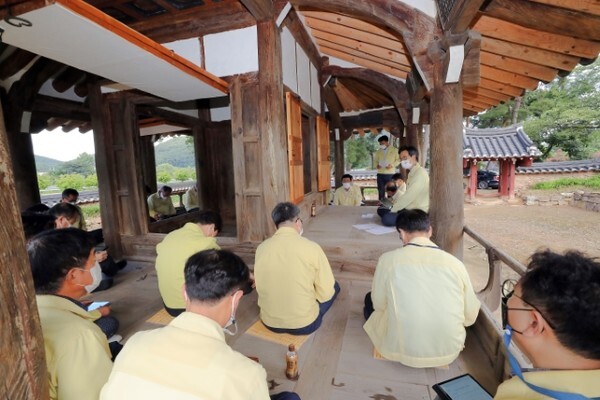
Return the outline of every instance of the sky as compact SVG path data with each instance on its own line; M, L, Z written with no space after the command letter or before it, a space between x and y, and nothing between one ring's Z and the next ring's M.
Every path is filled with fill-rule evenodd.
M80 154L84 152L90 154L95 154L93 135L92 130L82 135L77 128L69 132L63 132L61 126L52 131L43 131L37 134L32 134L34 154L51 158L63 161L69 161L74 159Z

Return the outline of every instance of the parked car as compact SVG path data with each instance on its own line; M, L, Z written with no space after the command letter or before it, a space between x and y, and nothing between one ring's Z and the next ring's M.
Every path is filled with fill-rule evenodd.
M498 189L499 185L499 176L497 172L484 170L478 170L477 173L477 185L479 189L487 189L489 188L494 189Z

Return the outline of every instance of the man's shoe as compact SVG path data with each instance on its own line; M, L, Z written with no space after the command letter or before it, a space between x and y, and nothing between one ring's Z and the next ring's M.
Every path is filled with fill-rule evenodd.
M116 262L116 264L118 268L118 270L121 270L127 266L127 260L123 260Z

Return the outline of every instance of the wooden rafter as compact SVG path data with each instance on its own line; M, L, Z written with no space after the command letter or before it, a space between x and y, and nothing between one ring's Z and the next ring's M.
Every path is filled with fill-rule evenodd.
M270 0L239 0L249 11L257 21L261 21L273 18L274 11L273 4Z
M552 80L557 76L558 70L556 69L529 62L488 52L481 52L481 61L482 65L486 65L492 67L519 74L528 77L534 78L544 82L548 82Z
M498 82L510 82L514 86L524 88L531 90L535 89L538 85L538 80L510 72L485 65L481 65L481 76Z
M480 81L480 87L488 89L497 92L509 95L510 96L520 96L524 93L524 89L515 87L501 82L498 82L482 77Z
M596 0L579 0L575 1L571 0L529 0L534 2L563 8L591 14L596 15L600 15L600 3Z
M21 70L34 59L38 56L37 55L28 51L16 48L12 48L15 50L11 54L3 59L0 63L0 80L3 80L15 74Z

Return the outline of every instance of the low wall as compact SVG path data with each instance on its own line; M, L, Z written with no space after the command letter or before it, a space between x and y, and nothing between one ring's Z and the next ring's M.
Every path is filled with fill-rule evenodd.
M591 211L600 212L600 192L577 192L574 193L572 205L576 206L576 207Z

